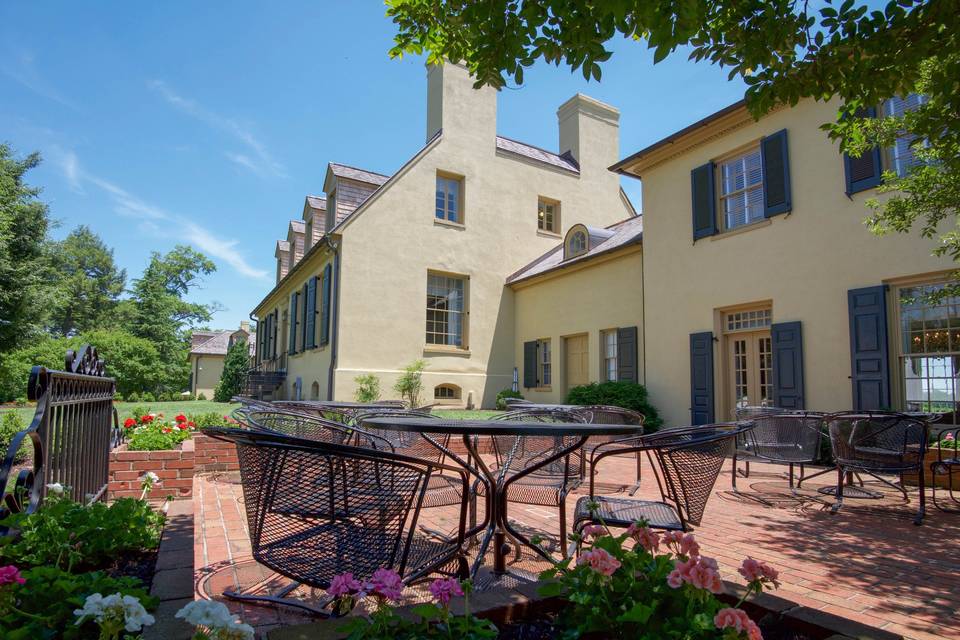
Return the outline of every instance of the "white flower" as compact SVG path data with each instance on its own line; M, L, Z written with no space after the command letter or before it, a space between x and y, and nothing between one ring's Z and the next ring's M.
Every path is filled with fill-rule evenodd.
M46 485L48 492L58 496L63 495L64 491L64 487L61 483L57 482L55 483L51 483Z
M99 624L107 620L113 620L122 622L127 632L138 632L145 626L151 625L155 622L155 618L147 612L136 597L117 593L104 597L99 592L86 597L83 608L74 610L74 615L78 616L77 625L83 624L87 618L91 618Z
M252 626L239 622L231 622L229 626L225 629L222 629L220 635L221 640L253 640L255 636L255 632Z
M160 479L158 475L154 472L148 471L142 476L141 476L140 480L145 483L149 482L151 484L159 484Z
M131 632L141 631L142 627L152 625L155 621L154 617L148 613L137 598L133 596L126 595L122 597L122 607L126 631Z
M206 627L210 629L227 628L235 624L233 617L229 610L223 603L207 600L199 600L188 603L175 614L175 618L181 618L193 625Z

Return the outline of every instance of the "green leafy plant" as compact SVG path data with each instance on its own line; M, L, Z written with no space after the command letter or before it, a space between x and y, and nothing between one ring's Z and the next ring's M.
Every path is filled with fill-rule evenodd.
M649 403L646 388L642 385L635 383L619 381L609 381L601 383L594 383L574 387L569 391L567 399L568 404L585 405L610 405L628 409L642 413L645 417L644 425L645 431L650 432L654 431L661 426L662 422L655 407Z
M249 351L246 339L238 339L230 346L224 360L224 365L221 377L214 391L214 402L229 402L231 398L241 393L249 366Z
M374 402L380 399L381 392L380 389L380 379L375 375L369 374L355 376L354 381L357 385L354 395L355 401L366 403Z
M561 612L560 623L566 630L565 637L576 638L586 634L603 632L605 637L644 640L658 640L665 638L704 639L722 637L728 640L759 636L759 630L739 607L750 594L778 586L777 572L764 563L748 558L743 561L739 571L748 583L747 591L735 607L726 607L715 595L725 591L716 561L700 554L700 548L693 535L674 531L660 534L639 522L617 536L602 525L589 525L576 540L587 547L572 566L572 558L565 559L541 574L539 579L549 581L539 589L542 596L561 596L569 603Z
M24 422L16 411L9 411L0 414L0 459L5 456L12 440L18 432L23 431L26 427ZM14 463L21 463L28 459L32 452L32 441L28 438L26 438L16 453L14 459Z
M394 390L401 395L401 398L407 401L410 407L417 407L421 406L421 395L423 387L422 374L428 363L421 359L419 359L404 367L404 372L397 380L394 386Z
M128 437L127 444L128 450L135 451L170 450L175 448L184 441L190 438L196 427L195 423L182 414L176 416L174 422L165 421L162 414L145 413L128 418L122 423Z
M98 625L90 619L78 624L74 611L83 607L88 597L94 594L119 594L137 598L147 610L154 610L159 602L157 598L151 597L139 579L128 577L114 578L102 571L73 574L55 567L44 566L22 571L24 584L13 585L8 599L0 603L0 636L6 640L78 640L99 637Z
M233 423L229 417L216 412L203 412L205 413L189 414L189 420L193 422L198 430L208 427L223 426L228 426Z
M61 485L49 485L47 497L36 512L12 514L0 521L0 525L18 530L18 537L0 539L0 559L18 566L45 566L74 571L104 568L110 565L120 553L154 549L158 546L165 515L154 510L144 501L131 498L121 498L108 505L99 501L88 506L65 497Z
M506 399L523 399L523 395L518 391L514 391L510 389L505 389L497 393L495 405L497 410L503 411L507 409Z
M197 400L202 401L207 401L207 398L205 394L201 392L201 393L198 394L197 399Z

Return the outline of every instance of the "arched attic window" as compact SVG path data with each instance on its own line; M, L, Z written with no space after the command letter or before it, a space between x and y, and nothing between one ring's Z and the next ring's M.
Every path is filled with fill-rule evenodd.
M586 228L582 225L575 225L568 231L564 246L564 260L566 260L586 253L588 249L588 236Z

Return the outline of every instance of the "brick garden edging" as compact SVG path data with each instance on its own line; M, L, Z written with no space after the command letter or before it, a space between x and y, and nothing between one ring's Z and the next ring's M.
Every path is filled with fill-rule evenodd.
M160 479L160 484L152 489L149 499L158 500L170 497L182 499L192 498L193 477L195 473L217 472L238 470L239 466L235 446L206 436L201 433L197 433L181 444L179 449L162 451L127 451L125 444L111 451L109 465L110 478L107 499L141 496L141 477L147 472L154 472Z

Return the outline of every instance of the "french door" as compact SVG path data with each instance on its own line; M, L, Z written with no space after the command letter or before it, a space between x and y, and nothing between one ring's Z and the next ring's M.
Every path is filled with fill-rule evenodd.
M729 405L734 411L738 408L749 406L773 406L772 353L772 344L769 330L755 332L740 332L727 335L729 372L728 379L728 396L731 401Z

